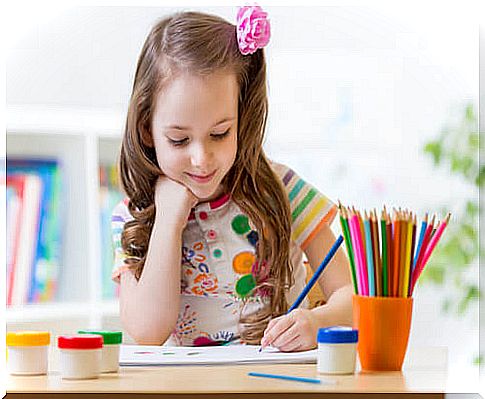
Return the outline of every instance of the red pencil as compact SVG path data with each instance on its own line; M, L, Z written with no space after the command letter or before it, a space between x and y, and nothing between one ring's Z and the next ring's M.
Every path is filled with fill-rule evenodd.
M415 267L413 271L413 276L412 280L414 281L415 279L415 275L419 266L420 265L425 252L431 237L432 232L434 228L435 216L434 214L433 216L430 223L428 224L420 251L418 257Z
M448 224L452 213L448 213L448 214L444 221L441 222L436 230L436 232L433 236L427 248L422 260L419 266L416 271L417 271L413 277L413 282L412 291L415 285L427 262L442 235L444 230Z

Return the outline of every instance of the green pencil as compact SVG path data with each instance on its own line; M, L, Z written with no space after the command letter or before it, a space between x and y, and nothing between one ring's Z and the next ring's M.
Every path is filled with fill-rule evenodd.
M354 260L354 256L351 241L349 230L348 221L346 214L344 209L339 200L339 205L340 219L342 230L344 234L345 241L349 258L351 268L352 280L354 288L354 293L359 295L357 285L355 265Z

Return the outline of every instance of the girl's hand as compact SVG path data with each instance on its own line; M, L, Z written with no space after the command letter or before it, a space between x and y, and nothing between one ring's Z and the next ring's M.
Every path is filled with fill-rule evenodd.
M264 333L261 343L262 348L270 345L284 352L309 350L315 348L317 344L317 339L318 325L312 311L307 309L295 309L289 314L280 316L270 321Z
M155 190L155 206L157 216L162 215L165 219L169 219L174 223L185 226L191 210L197 203L198 199L187 187L176 181L171 179L164 175L162 175L157 179Z

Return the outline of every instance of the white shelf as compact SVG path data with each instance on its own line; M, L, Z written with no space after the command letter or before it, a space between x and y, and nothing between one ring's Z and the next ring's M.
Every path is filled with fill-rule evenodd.
M101 163L116 162L123 129L125 115L120 111L64 108L39 106L7 106L6 136L7 140L7 156L54 157L61 161L63 173L63 211L64 225L60 271L56 303L30 304L16 308L7 308L6 316L9 329L27 322L67 322L83 318L83 325L100 326L104 318L116 318L119 312L117 300L106 301L102 299L102 265L99 245L100 241L99 194L99 167Z
M94 316L109 317L116 317L118 314L118 307L119 305L117 300L104 301L99 304L92 306L83 302L68 302L48 303L30 304L19 307L6 308L6 319L7 323L19 323L41 321L51 321L68 319L89 318Z
M52 135L77 136L92 136L100 138L107 137L121 137L125 120L125 115L123 111L119 110L110 110L81 108L79 109L50 106L43 106L34 105L30 106L8 106L6 116L6 131L18 134Z

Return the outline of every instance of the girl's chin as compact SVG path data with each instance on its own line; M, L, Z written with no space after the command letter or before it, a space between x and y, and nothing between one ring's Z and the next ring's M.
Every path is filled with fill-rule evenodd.
M215 187L208 187L206 188L198 186L190 185L189 188L192 192L199 200L199 202L206 202L211 201L218 198L222 193L222 189L219 185Z

